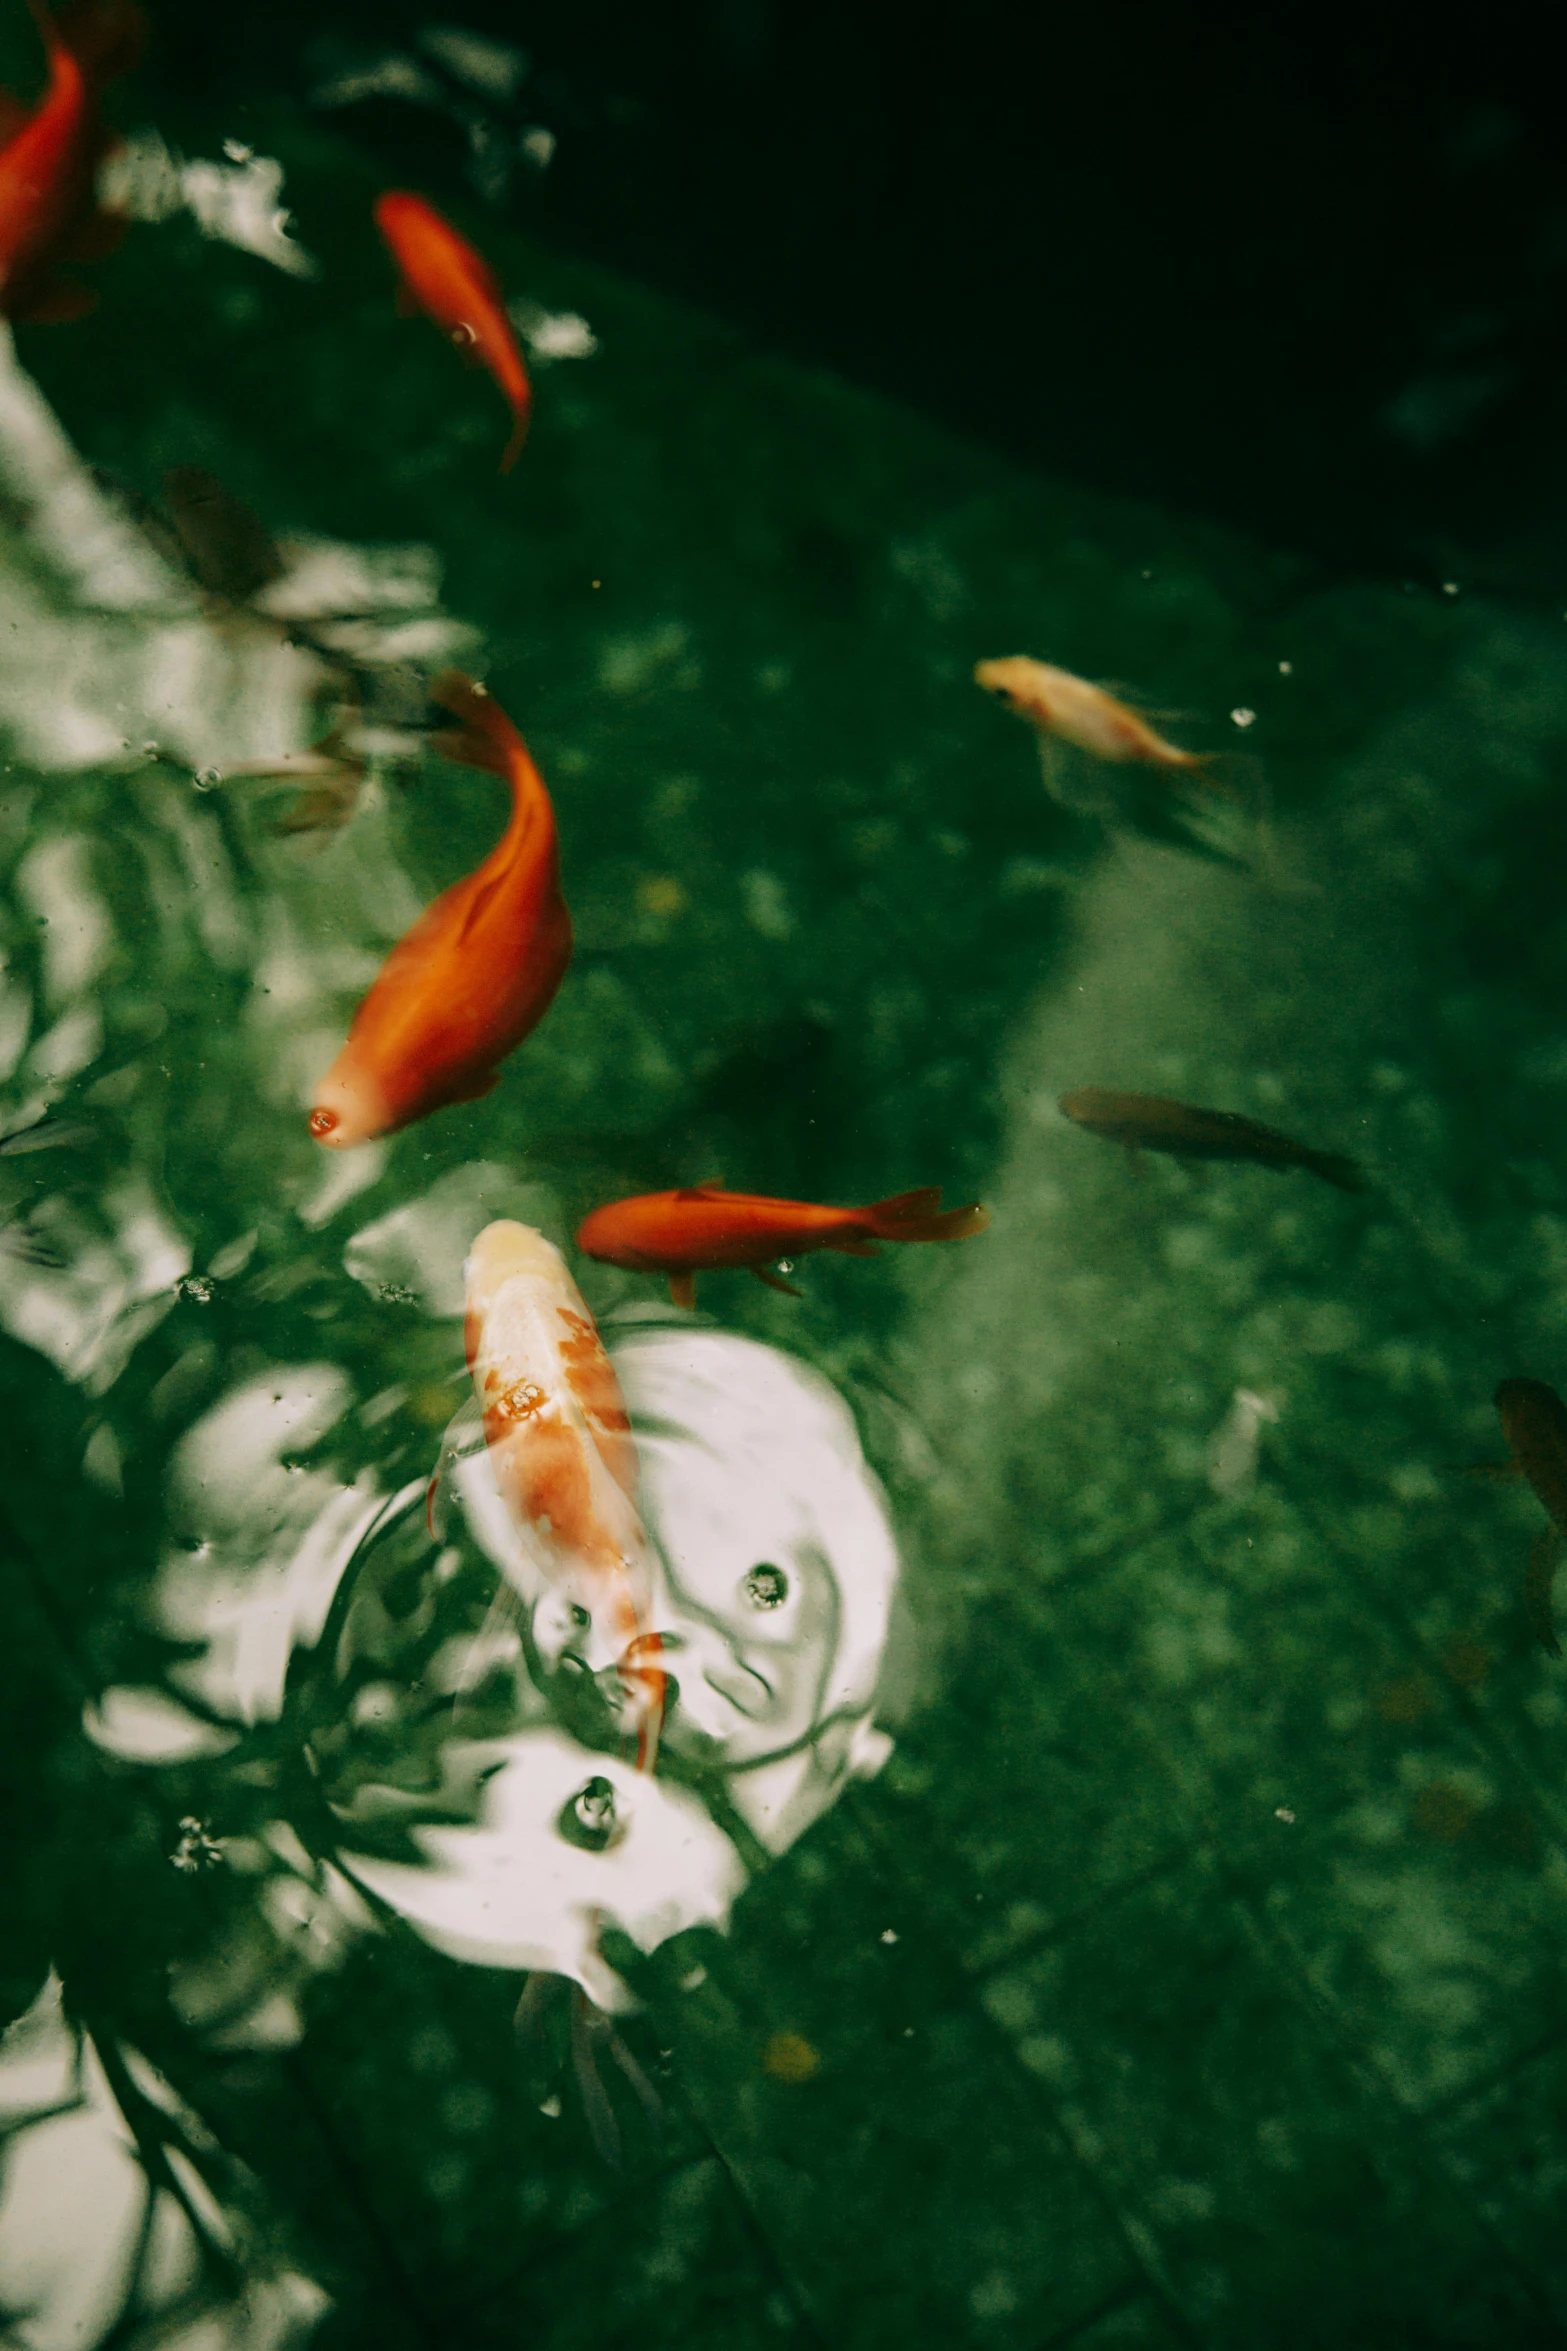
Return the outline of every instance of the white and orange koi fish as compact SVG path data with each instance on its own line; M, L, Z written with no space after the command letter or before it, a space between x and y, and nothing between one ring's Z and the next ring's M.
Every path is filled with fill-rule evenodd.
M665 1709L666 1677L658 1663L661 1639L651 1628L653 1577L651 1550L635 1501L639 1465L624 1400L593 1320L558 1251L530 1227L501 1219L480 1232L466 1261L466 1351L496 1486L547 1581L612 1632L622 1690L636 1719L637 1768L652 1771Z

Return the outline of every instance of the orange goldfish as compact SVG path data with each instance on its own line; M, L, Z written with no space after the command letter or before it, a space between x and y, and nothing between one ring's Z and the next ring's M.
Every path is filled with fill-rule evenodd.
M587 1614L610 1641L622 1691L637 1713L637 1767L652 1769L667 1695L659 1635L650 1629L653 1581L649 1544L635 1502L639 1466L624 1398L591 1316L558 1251L531 1228L503 1219L487 1226L476 1238L466 1264L466 1352L497 1487L547 1581Z
M1205 1109L1160 1097L1085 1088L1061 1096L1058 1106L1065 1116L1104 1138L1121 1143L1130 1151L1148 1149L1185 1158L1247 1160L1280 1172L1301 1167L1344 1191L1365 1191L1365 1179L1354 1160L1307 1146L1240 1114Z
M1567 1535L1567 1407L1549 1384L1529 1378L1509 1378L1499 1384L1493 1396L1509 1451L1510 1461L1494 1474L1526 1479L1552 1522L1532 1548L1525 1585L1525 1606L1531 1626L1547 1653L1560 1656L1561 1648L1552 1610L1552 1586L1563 1540Z
M41 0L29 0L49 57L49 86L31 113L7 92L0 91L0 312L14 319L59 323L85 315L97 301L94 292L54 275L58 264L100 259L123 235L125 220L98 208L95 177L111 140L98 115L98 88L136 63L145 38L145 21L132 0L82 0L57 26Z
M1107 762L1136 762L1182 772L1202 770L1207 764L1200 755L1185 751L1162 738L1136 712L1103 689L1064 670L1022 655L982 661L975 666L974 681L1039 730Z
M746 1268L769 1286L796 1296L801 1294L766 1268L779 1259L822 1249L874 1257L875 1241L914 1242L957 1240L985 1230L989 1212L978 1204L941 1212L939 1187L917 1190L862 1207L842 1208L732 1192L708 1184L615 1202L590 1213L577 1232L577 1246L587 1255L635 1271L668 1273L675 1304L693 1307L695 1271Z
M498 1082L498 1065L538 1024L558 990L571 956L571 924L559 887L557 834L550 798L519 733L482 686L453 670L432 682L431 697L460 720L459 728L436 736L435 747L453 760L495 773L511 783L514 813L502 839L474 873L442 893L393 949L354 1017L344 1048L316 1090L308 1127L315 1140L340 1149L401 1128L439 1108L480 1097Z
M425 199L406 191L387 191L377 200L373 215L401 273L398 305L407 315L421 309L471 360L490 369L511 409L515 425L499 466L504 474L514 465L526 439L532 404L531 386L498 280L486 262Z

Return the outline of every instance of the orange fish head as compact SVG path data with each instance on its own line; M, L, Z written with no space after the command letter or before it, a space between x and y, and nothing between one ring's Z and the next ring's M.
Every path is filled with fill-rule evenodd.
M390 1122L390 1109L381 1086L345 1050L316 1088L308 1122L310 1135L320 1144L331 1149L346 1149L384 1134Z

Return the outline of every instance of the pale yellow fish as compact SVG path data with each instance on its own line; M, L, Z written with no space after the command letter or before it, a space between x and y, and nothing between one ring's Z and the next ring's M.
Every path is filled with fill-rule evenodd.
M1036 728L1099 759L1116 763L1136 762L1176 771L1198 771L1206 764L1201 755L1186 751L1162 738L1141 716L1101 687L1064 670L1024 655L980 661L974 671L975 682Z

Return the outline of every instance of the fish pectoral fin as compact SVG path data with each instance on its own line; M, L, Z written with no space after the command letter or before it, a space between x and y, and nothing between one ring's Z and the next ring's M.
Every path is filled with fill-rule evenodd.
M750 1270L756 1279L771 1289L794 1298L803 1298L805 1293L768 1268L753 1265Z
M825 1246L836 1252L862 1257L876 1257L881 1253L874 1242L859 1236L845 1236L828 1241Z
M1562 1538L1553 1524L1546 1529L1531 1548L1525 1584L1525 1608L1532 1630L1549 1655L1560 1656L1562 1651L1554 1620L1552 1590L1563 1547Z
M695 1279L694 1270L672 1271L669 1275L669 1285L672 1302L678 1308L689 1311L695 1310Z

